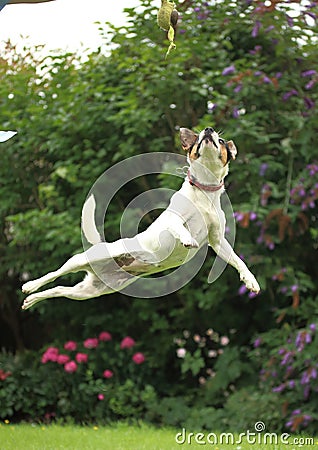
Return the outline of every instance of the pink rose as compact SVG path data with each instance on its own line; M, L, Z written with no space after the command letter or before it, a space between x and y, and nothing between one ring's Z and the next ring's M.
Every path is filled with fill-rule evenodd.
M99 334L99 340L102 341L108 341L112 340L112 336L109 332L105 331L104 331Z
M96 338L89 338L85 340L83 344L85 348L92 349L92 348L96 348L98 345L98 339Z
M88 359L88 355L84 353L77 353L75 357L76 361L79 363L86 363Z
M43 363L43 364L48 362L49 361L56 362L58 357L58 352L59 352L58 348L54 347L49 347L42 356L41 362Z
M99 398L97 399L101 401L104 400L104 398L105 398L103 394L100 393L100 395L99 393L97 397Z
M77 364L73 361L71 361L67 362L64 366L64 370L69 373L73 373L76 372L77 368Z
M70 351L75 351L77 347L77 343L74 341L69 341L64 344L64 349Z
M111 370L107 369L103 372L103 377L109 379L113 377L113 372Z
M123 349L128 348L132 348L135 344L135 340L128 336L127 336L121 341L120 348Z
M133 355L132 360L137 364L141 364L145 361L145 357L143 353L139 352L138 352Z
M61 354L57 356L57 363L63 365L67 363L70 359L69 355Z

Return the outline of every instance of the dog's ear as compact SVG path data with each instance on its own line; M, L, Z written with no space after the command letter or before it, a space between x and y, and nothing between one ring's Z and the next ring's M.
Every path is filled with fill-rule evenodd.
M186 128L180 128L180 137L183 150L187 151L193 146L196 141L198 137L198 135L191 130L190 130Z
M227 141L227 145L232 159L235 160L237 154L237 150L235 145L233 141L231 140L229 141Z

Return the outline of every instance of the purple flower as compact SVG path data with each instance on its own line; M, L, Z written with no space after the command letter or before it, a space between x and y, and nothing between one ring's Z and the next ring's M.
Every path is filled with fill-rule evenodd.
M267 76L265 75L262 79L263 83L267 84L271 84L272 83L271 79Z
M291 17L287 14L286 13L286 18L287 22L290 27L293 27L294 23L294 21L292 17Z
M291 292L294 293L298 291L298 286L299 285L295 284L291 286Z
M234 65L231 65L225 68L224 69L222 73L223 76L229 75L234 73L236 70Z
M244 214L239 212L235 212L234 215L235 219L236 217L237 222L239 222L243 220L244 218Z
M253 55L257 54L257 53L261 52L262 48L262 46L260 45L256 45L253 50L250 50L249 53Z
M312 339L310 334L309 333L305 333L305 341L307 344L311 343Z
M240 92L243 86L241 83L239 84L235 87L233 91L236 93Z
M258 215L254 212L250 212L250 220L252 221L256 220L257 216Z
M238 119L240 115L238 108L235 107L233 110L232 114L235 119Z
M310 377L307 370L305 370L307 371L303 373L301 378L300 380L300 384L308 384L310 381Z
M262 72L260 71L255 71L254 74L254 76L258 76L262 75Z
M299 95L297 91L298 90L293 89L289 91L285 93L284 93L282 97L283 101L287 101L290 97L296 95L294 96L298 96Z
M261 338L256 338L253 344L254 348L258 348L261 344L262 342Z
M315 102L311 99L308 97L304 97L304 102L305 106L307 109L311 109L314 108L315 104Z
M267 33L268 33L274 29L275 29L275 26L273 25L268 26L265 31Z
M240 295L244 295L247 291L247 289L245 285L243 285L239 288L238 293Z
M308 12L305 12L308 16L315 20L316 20L317 16L315 13L310 12L306 11Z
M288 385L291 389L295 388L296 384L294 380L290 380L288 383Z
M282 392L285 388L286 387L285 384L282 384L278 386L273 388L272 391L272 392L276 392L278 393Z
M309 325L309 329L313 332L317 331L316 330L316 325L317 324L313 323Z
M251 34L253 38L257 37L257 36L259 33L259 31L261 27L261 22L257 20L256 20Z
M293 353L291 352L286 352L286 353L283 358L281 362L281 365L285 365L291 362L292 361Z
M261 176L265 176L265 174L268 168L268 164L266 163L262 163L259 170L259 175Z
M306 77L316 75L317 73L317 71L313 69L311 69L309 70L303 71L301 75L302 77Z
M316 81L316 80L313 79L309 81L305 86L305 87L308 91L310 89L315 85Z
M254 298L260 294L253 292L249 292L248 297L251 298L249 299Z

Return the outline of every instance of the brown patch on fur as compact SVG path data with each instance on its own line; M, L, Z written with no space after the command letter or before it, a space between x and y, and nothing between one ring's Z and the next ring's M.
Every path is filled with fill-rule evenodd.
M225 145L220 145L220 158L224 166L228 163L228 153L226 148Z
M199 155L198 151L197 153L198 145L199 144L194 144L192 148L189 153L189 155L190 159L194 160L198 159Z

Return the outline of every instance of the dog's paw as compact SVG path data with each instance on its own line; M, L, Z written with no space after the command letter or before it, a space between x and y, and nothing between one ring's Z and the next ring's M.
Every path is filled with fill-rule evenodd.
M29 295L24 301L22 305L22 309L25 310L29 309L31 307L40 301L41 299L40 300L37 296L37 294L31 294L33 295Z
M250 274L246 276L241 276L241 281L243 281L245 285L248 290L257 294L260 292L260 287L255 277L251 274Z
M198 248L199 246L198 242L193 238L190 236L189 238L183 239L181 241L182 245L187 248Z
M22 292L28 294L36 291L41 287L36 280L32 280L27 282L22 286Z

